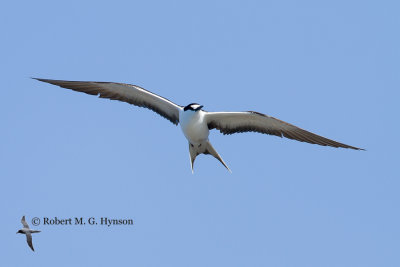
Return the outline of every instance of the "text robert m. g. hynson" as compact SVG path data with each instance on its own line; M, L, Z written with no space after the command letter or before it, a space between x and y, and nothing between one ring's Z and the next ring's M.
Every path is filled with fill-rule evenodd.
M100 218L92 217L87 217L89 218L81 217L62 218L54 217L45 217L41 218L35 217L32 220L32 224L36 226L39 225L63 226L66 225L102 225L110 227L111 226L130 225L134 225L133 219L127 218L122 219L118 218L98 217Z

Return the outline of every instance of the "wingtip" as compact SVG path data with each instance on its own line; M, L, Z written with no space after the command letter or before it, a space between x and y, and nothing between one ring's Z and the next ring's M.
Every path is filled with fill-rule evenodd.
M39 78L35 77L29 77L32 79L43 82L50 81L47 79Z
M33 77L29 77L32 79L43 82L50 83L53 81L57 81L58 80L51 79L41 78Z
M32 79L38 81L45 82L46 80L41 78L33 77L29 77Z

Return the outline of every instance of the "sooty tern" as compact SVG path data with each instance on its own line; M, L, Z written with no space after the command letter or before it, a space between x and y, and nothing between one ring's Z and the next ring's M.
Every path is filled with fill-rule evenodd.
M27 242L30 248L31 248L33 252L34 250L32 242L32 233L38 233L42 231L34 230L30 229L28 224L27 223L25 219L25 216L23 216L21 220L22 225L23 223L23 228L18 231L17 233L24 234L26 235Z
M237 112L209 112L202 110L203 106L196 103L192 103L184 107L176 104L167 99L146 90L138 86L122 83L104 82L70 81L33 78L40 81L92 95L96 95L102 98L106 98L126 102L141 107L147 108L157 113L167 119L176 125L180 124L182 130L189 143L189 147L191 167L193 173L193 164L196 157L200 154L210 154L217 159L230 171L228 167L209 141L209 130L216 129L225 134L229 134L245 132L256 132L283 137L313 144L325 146L348 148L358 150L364 150L328 139L297 127L293 125L267 115L253 111Z

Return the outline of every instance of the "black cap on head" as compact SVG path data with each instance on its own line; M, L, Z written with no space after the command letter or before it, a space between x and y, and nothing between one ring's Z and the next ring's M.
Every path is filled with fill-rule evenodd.
M184 107L184 111L191 110L196 111L200 110L203 106L199 104L195 103L192 103Z

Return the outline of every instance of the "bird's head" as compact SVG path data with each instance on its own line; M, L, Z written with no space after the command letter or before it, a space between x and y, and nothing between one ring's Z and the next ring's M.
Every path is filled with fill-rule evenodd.
M204 106L196 103L192 103L184 107L184 111L190 110L194 111L198 111L202 109L201 108Z
M23 234L23 231L22 230L18 230L19 231L15 234L21 233L19 234Z

